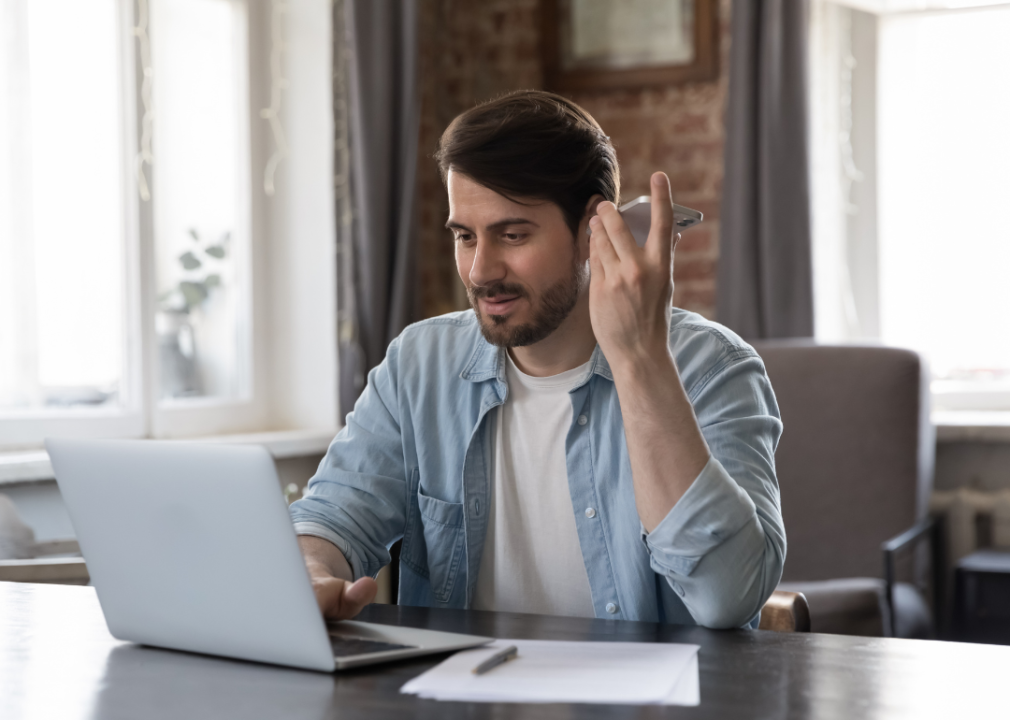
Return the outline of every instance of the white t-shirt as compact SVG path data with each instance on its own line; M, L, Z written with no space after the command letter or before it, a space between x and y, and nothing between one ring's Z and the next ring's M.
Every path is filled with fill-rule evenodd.
M509 356L505 373L509 391L506 402L498 408L493 443L493 489L489 521L472 608L476 609L586 617L594 617L590 586L579 542L572 505L565 458L565 441L573 419L569 390L582 379L590 363L554 376L538 378L521 373Z

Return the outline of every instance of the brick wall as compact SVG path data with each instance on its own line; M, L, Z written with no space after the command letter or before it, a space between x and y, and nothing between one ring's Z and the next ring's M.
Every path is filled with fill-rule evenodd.
M456 115L479 101L511 89L542 88L543 76L540 54L539 0L421 0L421 120L419 177L420 235L419 267L422 318L466 307L462 284L456 274L451 237L443 227L449 208L433 157L441 132ZM705 212L705 223L684 234L675 259L675 305L714 317L715 267L718 253L719 207L723 168L723 119L727 82L729 0L721 0L720 19L722 26L720 77L716 82L653 89L569 94L574 100L594 116L615 144L622 173L622 196L625 200L647 193L650 173L661 169L670 175L675 201Z

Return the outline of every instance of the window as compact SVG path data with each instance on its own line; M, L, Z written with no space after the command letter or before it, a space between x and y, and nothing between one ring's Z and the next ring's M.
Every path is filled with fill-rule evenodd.
M336 425L335 367L332 74L329 0L264 3L236 0L7 0L0 4L0 96L10 101L0 105L0 448L37 446L45 436L114 437L174 437ZM261 111L268 106L279 112L272 130Z
M128 240L132 218L126 182L128 128L124 108L119 4L114 0L81 3L70 0L11 0L0 5L3 39L0 45L0 95L8 101L0 106L0 407L6 444L32 442L46 420L58 433L84 414L92 418L96 434L136 435L140 433L138 368L131 361L127 338L133 315L129 310L128 267L136 259Z
M152 96L157 128L151 146L157 162L151 167L157 295L154 326L158 342L158 399L164 404L177 405L193 399L237 400L251 398L250 375L250 189L248 69L244 5L230 0L150 0L151 60L155 75Z
M1010 58L1010 6L905 10L902 2L858 2L871 13L819 1L812 12L812 115L815 197L815 265L818 335L829 342L868 339L919 350L931 364L935 408L943 410L1010 410L1010 283L1010 228L1004 218L1010 190Z

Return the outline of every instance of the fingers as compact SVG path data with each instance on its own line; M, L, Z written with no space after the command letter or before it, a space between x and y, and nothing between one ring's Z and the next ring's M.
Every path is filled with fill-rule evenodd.
M597 215L590 219L591 237L590 241L591 247L591 262L595 258L600 265L601 271L605 274L606 268L620 262L620 258L611 241L601 218Z
M646 252L658 260L664 265L669 263L673 248L674 240L673 236L674 220L673 205L670 182L665 173L656 171L651 177L651 225L649 235L645 246Z
M606 234L618 257L622 259L633 256L639 251L634 237L614 203L606 201L600 203L597 208L597 216L601 221Z
M336 617L339 613L340 603L343 587L346 581L330 576L322 576L312 575L313 590L324 617Z
M590 255L589 259L590 263L590 273L591 283L599 280L603 280L606 276L604 268L599 255L599 251L595 249L595 243L591 239L590 244Z
M640 262L634 259L642 257L632 234L614 203L606 201L598 203L596 215L590 219L589 225L591 237L590 245L591 270L603 275L625 261ZM674 216L670 180L664 172L656 172L650 178L651 198L651 226L645 249L648 265L672 266L673 249L681 236L674 234Z
M317 601L324 616L328 619L348 619L357 615L368 604L374 600L377 590L377 585L374 579L368 577L364 577L352 583L342 579L330 576L324 577L313 577L312 582Z
M344 617L348 618L357 615L365 606L373 601L377 592L377 583L373 578L365 576L352 583L345 583L341 605L341 611Z

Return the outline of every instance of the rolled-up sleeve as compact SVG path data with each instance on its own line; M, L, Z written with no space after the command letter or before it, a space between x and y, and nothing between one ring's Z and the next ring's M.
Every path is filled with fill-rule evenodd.
M346 425L332 442L315 475L310 479L304 497L291 505L290 512L297 533L327 539L339 548L350 564L356 578L366 575L373 576L390 561L389 547L402 536L406 517L407 481L398 408L396 378L398 343L393 341L383 362L369 373L368 382L353 411L347 417Z
M774 395L760 359L753 352L732 358L696 386L687 388L711 453L710 460L681 499L649 534L642 529L642 538L649 550L651 568L666 579L699 625L716 628L741 627L754 619L779 582L785 557L786 544L773 458L782 428Z

